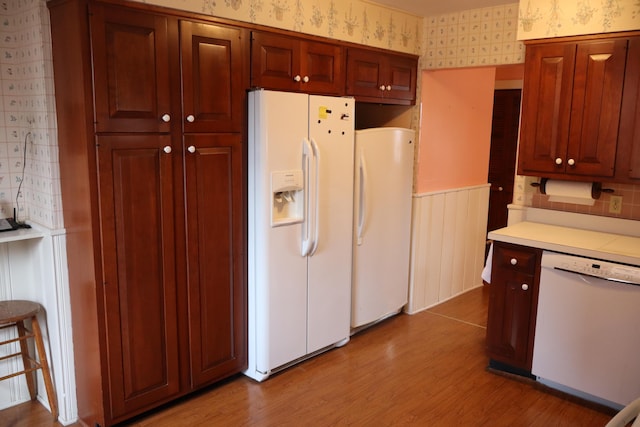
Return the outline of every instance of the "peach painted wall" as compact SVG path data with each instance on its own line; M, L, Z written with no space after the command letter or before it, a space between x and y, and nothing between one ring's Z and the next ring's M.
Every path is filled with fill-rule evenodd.
M496 67L467 68L423 71L421 92L422 106L416 185L416 194L486 184L488 172L494 87Z

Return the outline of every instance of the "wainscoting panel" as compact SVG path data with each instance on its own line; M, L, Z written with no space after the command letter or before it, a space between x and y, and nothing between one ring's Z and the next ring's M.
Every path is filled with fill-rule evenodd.
M0 244L0 299L26 299L41 303L46 311L38 316L42 327L45 346L56 392L59 411L58 421L65 426L77 421L77 403L75 389L75 378L73 346L71 335L71 320L66 252L66 241L64 230L52 230L33 224L33 228L42 233L40 237ZM30 399L24 375L0 382L0 410L28 401ZM0 376L11 372L15 372L23 365L18 357L0 362ZM49 407L41 371L37 371L38 399L45 408ZM10 354L11 346L0 349L0 357ZM0 331L0 334L14 334L15 332ZM15 344L13 354L19 350ZM0 335L3 338L8 335Z
M418 312L440 303L469 290L482 285L481 273L484 265L484 256L489 194L489 184L485 185L414 195L412 219L412 238L409 301L404 311L410 314Z

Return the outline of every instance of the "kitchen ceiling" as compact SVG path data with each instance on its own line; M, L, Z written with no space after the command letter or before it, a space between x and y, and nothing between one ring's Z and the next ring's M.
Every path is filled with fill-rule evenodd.
M461 11L465 10L476 9L514 3L518 2L515 0L376 0L374 2L408 12L420 16L430 16Z

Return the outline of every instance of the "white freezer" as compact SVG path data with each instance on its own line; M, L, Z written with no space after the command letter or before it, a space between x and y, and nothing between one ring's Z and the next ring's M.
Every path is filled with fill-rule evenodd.
M354 131L353 127L354 101L350 98L340 98L261 90L249 93L249 225L248 281L249 289L249 362L245 374L259 381L266 379L273 371L324 348L346 343L349 339L350 295L351 290L353 170Z
M351 327L355 329L382 319L400 311L408 299L412 193L415 131L409 129L397 128L375 128L355 131L355 176L353 281Z

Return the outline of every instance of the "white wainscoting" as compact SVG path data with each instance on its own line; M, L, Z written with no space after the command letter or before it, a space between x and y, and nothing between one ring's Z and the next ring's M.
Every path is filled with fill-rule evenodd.
M67 269L65 234L63 230L54 231L34 225L34 228L41 232L41 236L31 239L0 243L0 299L26 299L38 302L44 306L46 313L39 317L48 358L54 382L59 410L58 422L67 425L77 421L77 405L75 385L74 357L71 333L71 318ZM0 410L30 400L24 376L20 376L0 382ZM38 399L47 409L49 407L41 371L37 371ZM0 362L0 375L23 366L18 357L11 360ZM0 349L0 356L7 354L11 346ZM3 334L16 334L12 331L4 331Z
M486 242L486 231L489 197L489 184L436 192L413 195L412 232L409 301L405 309L406 313L413 314L438 304L467 291L482 285L481 273L484 266L484 257Z

